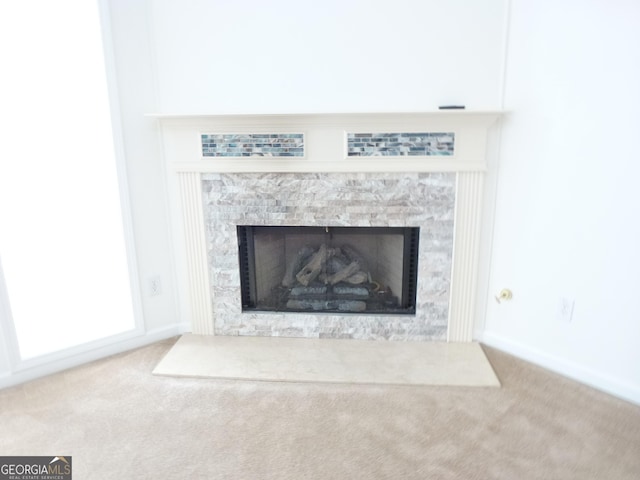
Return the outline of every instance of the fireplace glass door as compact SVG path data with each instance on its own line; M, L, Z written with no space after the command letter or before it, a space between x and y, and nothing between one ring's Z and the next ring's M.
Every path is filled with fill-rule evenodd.
M415 314L419 227L370 227L238 226L239 260L243 311L300 312L326 312L372 314Z

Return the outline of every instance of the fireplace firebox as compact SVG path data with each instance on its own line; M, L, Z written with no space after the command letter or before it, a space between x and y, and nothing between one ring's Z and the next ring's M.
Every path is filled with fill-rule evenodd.
M328 227L306 226L252 226L242 225L237 227L239 246L239 258L242 310L272 312L318 312L415 315L416 311L419 227Z

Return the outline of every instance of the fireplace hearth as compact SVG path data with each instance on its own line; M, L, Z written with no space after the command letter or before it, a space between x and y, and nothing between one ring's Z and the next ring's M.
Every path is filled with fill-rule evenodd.
M242 311L363 313L372 314L415 314L418 256L419 228L375 227L258 226L238 226L239 257Z

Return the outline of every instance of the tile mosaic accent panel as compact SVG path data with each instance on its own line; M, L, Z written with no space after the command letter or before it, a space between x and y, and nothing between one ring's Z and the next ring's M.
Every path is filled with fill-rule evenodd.
M446 341L448 322L453 244L456 173L208 173L202 175L203 200L215 335L286 336L290 337L376 339L424 341ZM420 227L418 286L415 315L369 315L363 314L242 312L241 303L237 225L379 226Z
M253 157L257 156L274 157L304 157L304 134L300 133L259 133L254 134L201 134L202 153L203 157Z
M348 156L450 156L454 154L455 133L436 133L432 132L416 133L402 132L404 133L347 133L347 142Z

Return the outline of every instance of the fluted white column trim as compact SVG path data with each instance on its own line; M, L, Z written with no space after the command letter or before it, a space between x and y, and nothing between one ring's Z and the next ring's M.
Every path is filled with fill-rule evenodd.
M480 172L458 172L457 178L453 260L451 284L451 293L449 309L448 342L467 342L472 341L474 323L476 314L475 310L478 275L478 262L483 195L484 174Z
M201 174L197 172L177 174L178 184L186 250L188 303L193 334L214 335L214 327L210 289L209 266L207 256L202 198Z

